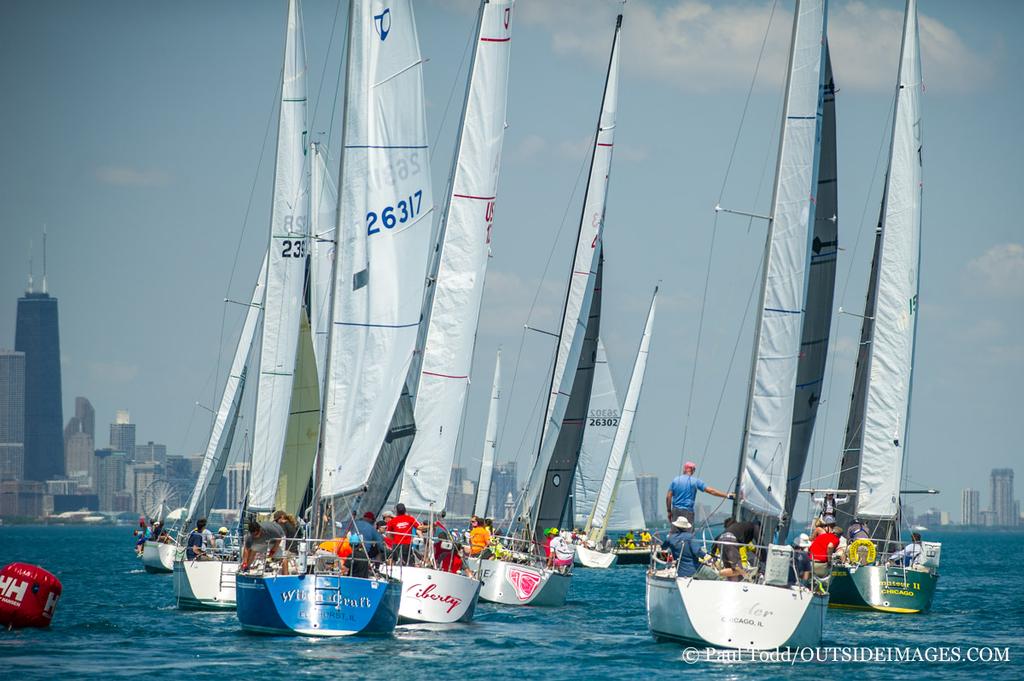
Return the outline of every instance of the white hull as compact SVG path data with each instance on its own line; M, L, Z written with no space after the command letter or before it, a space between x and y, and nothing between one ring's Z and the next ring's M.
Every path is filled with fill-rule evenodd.
M234 609L236 606L235 577L240 564L236 561L185 561L174 562L174 588L177 605L181 608L210 609Z
M176 545L169 543L163 543L152 541L146 541L143 548L142 560L145 571L153 573L169 573L173 572L173 568L175 556L177 549Z
M418 622L440 623L468 622L472 620L480 591L481 584L479 580L463 575L430 568L393 566L385 571L401 582L402 595L399 610L400 623Z
M490 559L480 560L478 575L482 583L480 594L482 600L509 605L526 605L555 607L564 605L571 580L571 574L561 574L550 569Z
M588 548L582 545L577 545L574 562L577 565L590 568L599 568L606 569L615 565L617 561L618 556L610 551L604 552Z
M812 647L820 644L828 599L827 595L814 596L805 588L786 588L736 582L701 580L675 577L673 570L664 570L646 577L646 600L649 629L655 638L723 648L767 650L788 647Z

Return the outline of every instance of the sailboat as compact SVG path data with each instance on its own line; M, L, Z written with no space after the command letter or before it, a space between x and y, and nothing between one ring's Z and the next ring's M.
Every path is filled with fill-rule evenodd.
M655 638L728 648L769 649L820 644L829 595L803 586L788 586L793 551L775 532L790 517L795 497L789 494L790 480L802 478L802 471L790 466L792 430L808 276L816 215L815 196L818 186L825 67L827 0L798 0L795 9L776 173L765 247L760 296L733 517L759 521L762 529L757 544L770 544L758 551L763 558L763 571L738 582L678 577L675 567L653 562L646 579L648 627Z
M416 345L430 245L432 201L420 50L411 0L395 0L384 7L378 0L351 0L349 10L348 53L342 153L327 329L319 433L312 473L313 534L353 519L364 510L379 511L402 466L413 433L411 403L406 384ZM306 542L299 542L296 574L284 574L269 566L258 566L237 576L238 619L246 631L325 637L391 633L397 624L401 593L398 581L373 569L364 578L343 573L333 555L322 555Z
M652 300L621 413L600 489L596 500L584 527L585 539L583 543L576 546L576 558L584 567L607 568L614 564L618 556L609 549L602 548L621 483L635 416L645 375L657 298L657 287Z
M422 352L418 352L409 375L417 430L405 464L399 499L410 512L430 521L444 506L463 417L489 254L504 133L511 35L512 0L493 0L480 3L474 54L470 70L446 207L441 217L434 258L428 275L421 326ZM441 569L433 549L435 542L450 542L451 537L437 538L428 534L422 558L413 565L397 566L390 573L401 578L403 591L399 615L402 622L462 623L472 619L481 585L477 576Z
M265 257L247 311L217 412L211 430L199 475L188 503L184 526L189 529L200 517L206 517L211 509L227 463L236 431L248 368L248 363L262 311L267 261ZM181 608L214 609L231 609L235 607L235 577L239 563L236 555L214 556L214 560L188 560L183 557L174 563L174 587L176 603Z
M569 279L537 457L531 472L523 503L524 538L508 539L513 549L509 560L490 558L481 560L479 570L483 583L480 599L512 605L560 606L564 604L571 580L571 570L556 570L548 567L536 539L543 536L543 528L560 526L567 512L580 450L592 385L600 320L603 261L601 242L616 120L619 61L618 48L622 19L619 14L616 23L599 118L591 154L590 170Z
M921 613L930 608L938 578L940 543L923 542L921 560L912 566L889 565L887 559L898 548L901 521L900 503L903 463L906 458L917 320L922 209L922 142L920 100L922 81L916 0L907 0L889 158L879 222L877 226L858 357L841 462L836 510L839 525L846 528L855 520L864 524L870 537L852 542L847 565L833 569L830 604L834 607L868 609L899 613Z

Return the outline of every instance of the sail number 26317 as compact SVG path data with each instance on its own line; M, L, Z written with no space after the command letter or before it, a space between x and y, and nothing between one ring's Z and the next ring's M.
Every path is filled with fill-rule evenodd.
M382 227L388 230L392 229L397 225L406 223L420 215L422 202L422 190L418 190L411 195L400 200L394 206L387 206L378 212L370 211L366 213L367 232L368 236L379 233Z

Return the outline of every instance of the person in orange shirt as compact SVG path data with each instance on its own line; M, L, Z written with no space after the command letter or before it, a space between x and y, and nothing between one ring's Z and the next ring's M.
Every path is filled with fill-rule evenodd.
M478 516L472 516L470 520L470 544L468 548L469 555L474 556L480 555L487 547L491 540L491 534L488 528Z

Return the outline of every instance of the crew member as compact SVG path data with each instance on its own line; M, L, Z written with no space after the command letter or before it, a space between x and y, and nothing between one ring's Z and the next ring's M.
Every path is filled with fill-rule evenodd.
M697 491L701 491L725 499L734 498L733 494L720 491L708 485L702 480L694 476L696 469L696 464L692 462L685 462L683 469L683 474L672 480L666 495L666 508L670 524L679 515L685 516L693 526L694 522L694 507Z

